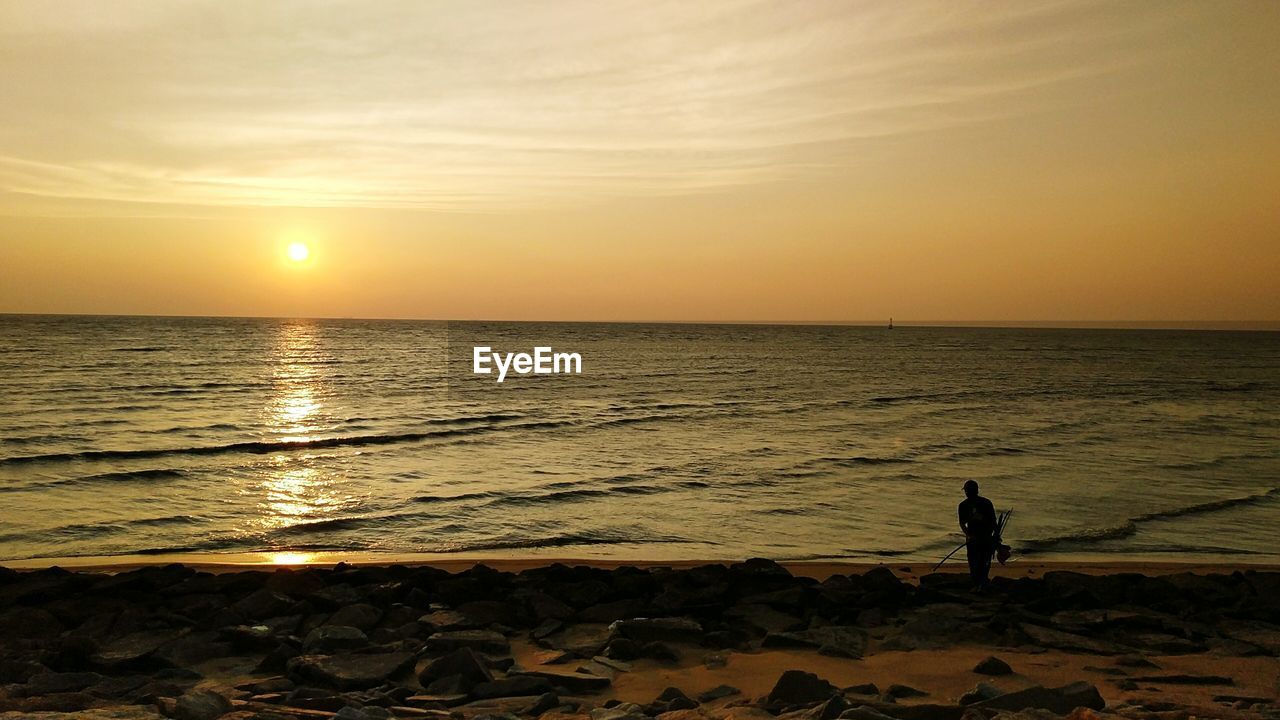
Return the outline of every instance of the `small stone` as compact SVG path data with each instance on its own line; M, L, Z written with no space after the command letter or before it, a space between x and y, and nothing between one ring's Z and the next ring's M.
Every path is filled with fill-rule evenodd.
M735 687L726 684L722 684L698 694L696 698L699 703L708 703L723 698L741 694L741 690Z
M1002 692L999 688L988 683L980 683L974 688L963 695L959 700L959 704L963 706L991 699L999 696Z
M884 693L888 696L897 699L928 696L930 693L902 684L891 684Z
M989 656L977 664L973 669L975 673L992 676L1001 676L1013 674L1012 668L1005 661L993 656Z

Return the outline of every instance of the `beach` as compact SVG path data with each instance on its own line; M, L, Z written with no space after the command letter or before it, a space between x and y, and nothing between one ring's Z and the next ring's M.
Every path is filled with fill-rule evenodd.
M254 564L260 558L207 556L203 562L86 562L74 570L47 567L0 571L0 637L3 641L0 716L120 718L541 718L545 720L709 720L941 718L1266 718L1280 715L1275 699L1280 670L1280 573L1276 567L1155 563L1013 563L998 570L988 593L972 593L962 562L932 574L930 565L811 562L639 562L534 558L366 559L350 563L282 567Z

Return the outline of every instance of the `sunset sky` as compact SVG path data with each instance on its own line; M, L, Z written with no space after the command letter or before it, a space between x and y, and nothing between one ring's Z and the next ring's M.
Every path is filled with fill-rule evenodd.
M1280 320L1280 2L554 2L0 2L0 312L597 320L838 321L877 320ZM292 244L307 246L306 259L290 258Z

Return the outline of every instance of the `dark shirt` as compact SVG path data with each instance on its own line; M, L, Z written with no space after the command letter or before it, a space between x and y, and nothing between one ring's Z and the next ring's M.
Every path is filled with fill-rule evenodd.
M971 498L967 498L959 504L958 511L959 520L962 527L965 528L971 538L977 540L989 540L996 532L996 514L993 504L987 498L976 496Z

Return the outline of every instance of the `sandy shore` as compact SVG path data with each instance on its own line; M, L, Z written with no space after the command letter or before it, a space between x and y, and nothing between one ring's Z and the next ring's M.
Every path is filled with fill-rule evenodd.
M81 571L114 573L152 566L176 563L207 572L222 572L269 568L331 567L341 562L355 566L384 566L431 567L456 574L481 564L502 572L517 573L556 564L613 570L620 567L688 569L710 564L731 564L742 560L702 559L662 560L658 559L626 560L573 557L464 556L419 554L345 553L283 553L266 553L132 555L43 558L0 562L0 566L23 570L59 567ZM1153 576L1186 573L1206 575L1251 571L1280 571L1280 563L1229 563L1179 562L1158 560L1128 561L1104 560L1060 561L1019 559L1004 566L993 565L992 577L1017 578L1035 578L1052 571L1069 571L1092 575L1131 573ZM877 568L886 568L905 580L915 582L921 576L933 573L937 562L873 562L828 560L808 561L784 561L778 563L795 575L823 581L833 575L862 574ZM966 571L965 561L953 559L936 571L942 573L962 573Z
M837 720L1093 717L1158 718L1280 718L1280 574L1272 567L1149 562L1066 563L1020 561L999 569L992 592L972 594L961 562L938 574L924 563L634 561L558 558L289 555L81 558L50 570L46 561L0 572L0 712L4 720L62 711L67 717L208 719L291 718L485 720L539 717L543 720Z

